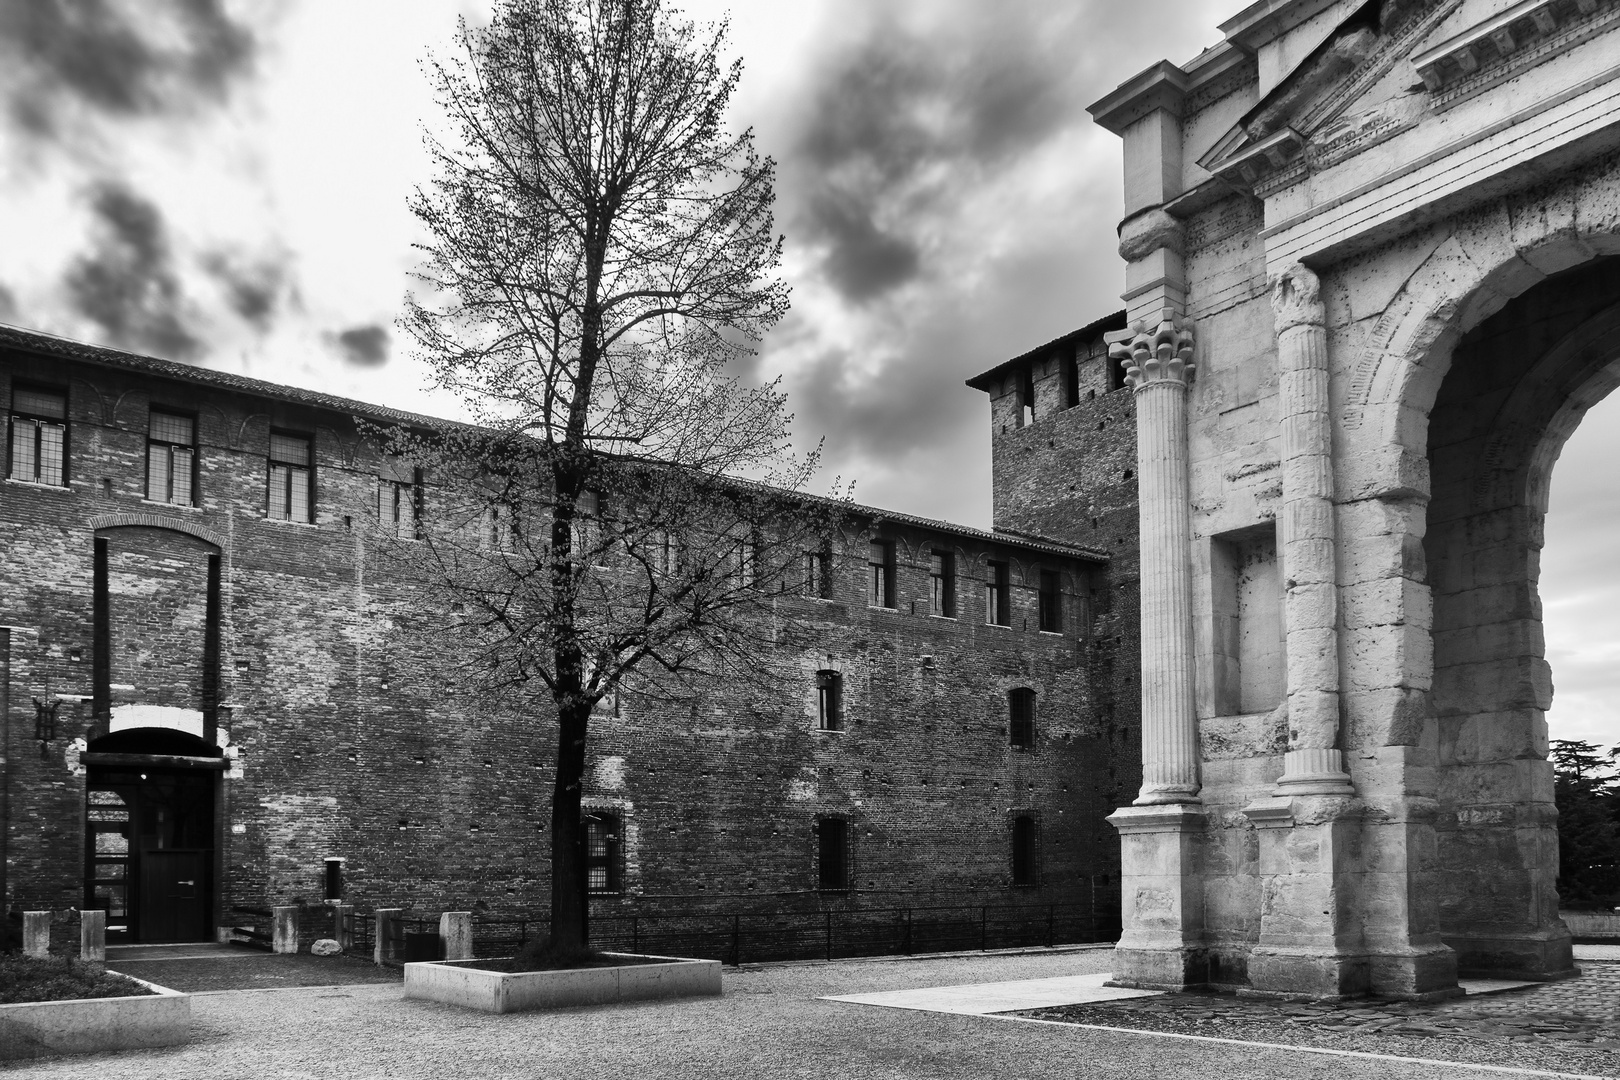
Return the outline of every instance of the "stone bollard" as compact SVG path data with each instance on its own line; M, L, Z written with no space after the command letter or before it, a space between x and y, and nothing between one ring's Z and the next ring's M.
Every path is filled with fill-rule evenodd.
M52 921L52 913L48 911L24 912L23 949L25 955L43 959L49 955L50 933Z
M375 962L379 964L387 962L400 962L403 954L403 909L391 908L381 908L375 910Z
M272 952L278 954L289 954L298 952L298 908L294 906L275 906L273 910L272 939Z
M81 914L80 939L80 960L104 963L106 959L106 926L107 914L105 910L83 910Z
M472 923L472 912L443 912L440 918L439 931L445 960L467 960L473 958Z

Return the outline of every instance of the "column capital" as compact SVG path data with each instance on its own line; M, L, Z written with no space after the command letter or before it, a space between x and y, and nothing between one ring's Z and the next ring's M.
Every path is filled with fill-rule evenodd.
M1270 297L1274 318L1274 329L1277 336L1296 326L1324 326L1326 319L1325 308L1320 298L1320 281L1317 275L1303 264L1294 262L1273 276L1270 282Z
M1109 345L1109 357L1124 366L1127 380L1136 392L1152 384L1171 383L1184 387L1191 379L1196 366L1192 362L1194 338L1192 321L1168 314L1155 324L1145 320L1138 320L1125 330L1108 333L1105 338Z

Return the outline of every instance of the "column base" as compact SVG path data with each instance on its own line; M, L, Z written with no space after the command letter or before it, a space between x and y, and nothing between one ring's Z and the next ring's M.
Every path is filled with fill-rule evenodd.
M1114 964L1110 979L1104 984L1108 986L1178 992L1201 989L1207 985L1210 976L1207 951L1198 945L1168 948L1128 947L1123 942L1114 950Z
M1202 881L1196 873L1197 849L1207 820L1201 806L1195 803L1133 805L1116 810L1107 820L1121 833L1122 935L1116 950L1111 985L1148 989L1179 990L1201 987L1207 982L1208 962L1203 939Z
M1336 749L1307 748L1287 751L1284 760L1284 772L1277 782L1276 792L1280 796L1313 795L1354 795L1354 788L1350 777L1343 769L1341 752Z

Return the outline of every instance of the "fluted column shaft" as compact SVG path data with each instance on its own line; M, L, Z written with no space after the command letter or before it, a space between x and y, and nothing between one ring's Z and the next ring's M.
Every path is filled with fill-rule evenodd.
M1271 297L1278 343L1279 407L1283 493L1278 525L1287 636L1288 749L1279 788L1290 793L1346 793L1350 788L1339 747L1340 697L1337 570L1329 363L1324 311L1316 275L1298 263L1274 278Z
M1136 402L1141 568L1141 654L1143 784L1136 805L1198 802L1198 750L1193 681L1192 596L1190 565L1190 493L1187 432L1187 393L1193 341L1190 326L1181 320L1167 319L1154 326L1141 322L1111 337L1111 356L1126 367Z

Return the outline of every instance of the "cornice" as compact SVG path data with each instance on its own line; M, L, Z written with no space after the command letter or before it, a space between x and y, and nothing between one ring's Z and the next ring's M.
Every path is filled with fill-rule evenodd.
M1098 125L1117 135L1122 135L1132 124L1156 111L1164 110L1179 118L1185 97L1191 84L1186 72L1168 60L1163 60L1123 83L1112 92L1088 107L1088 111Z

